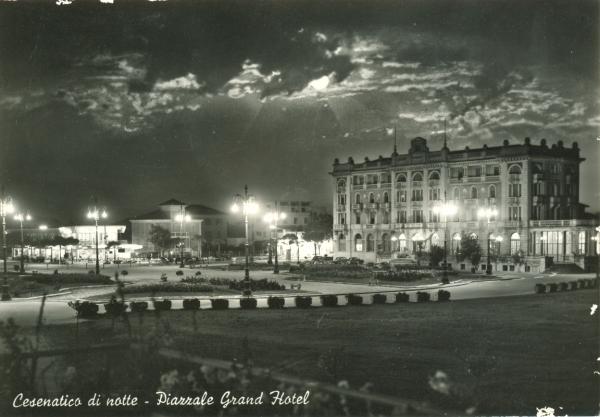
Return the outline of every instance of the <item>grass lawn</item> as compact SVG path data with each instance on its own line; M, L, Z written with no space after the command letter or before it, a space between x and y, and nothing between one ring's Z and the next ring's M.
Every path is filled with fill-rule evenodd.
M22 275L13 272L7 273L7 281L11 295L15 297L26 297L39 296L45 293L50 294L55 293L64 288L105 285L110 286L116 285L108 276L102 275L97 276L92 274L78 273L60 273L56 274L50 273L26 274Z
M453 402L462 406L476 405L478 414L536 415L536 407L551 406L561 415L591 415L598 412L598 376L592 373L598 366L599 315L590 316L590 306L599 301L596 290L582 290L573 292L439 303L379 305L298 310L199 311L196 315L198 331L193 329L191 312L184 311L163 312L158 320L167 321L175 343L171 347L209 357L231 359L242 355L243 339L247 337L250 351L256 364L315 379L332 382L347 379L352 387L358 388L367 382L375 383L374 391L416 400L449 401L429 387L428 378L439 370L449 375ZM100 319L80 324L80 340L96 343L123 337L123 325L112 330L110 320ZM74 337L73 326L54 327L45 331L45 338L63 344ZM157 328L156 315L149 313L141 325L136 314L131 315L134 334L145 334Z

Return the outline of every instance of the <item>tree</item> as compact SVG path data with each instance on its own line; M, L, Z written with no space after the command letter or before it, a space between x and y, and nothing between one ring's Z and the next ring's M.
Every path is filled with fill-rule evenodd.
M158 249L162 257L164 250L168 249L172 246L173 242L170 231L160 226L152 225L149 232L149 241L153 244L156 249Z
M439 246L435 245L432 245L430 251L430 265L434 267L439 265L440 262L443 261L444 257L444 249Z
M333 218L331 214L325 213L316 213L314 212L310 214L308 223L304 226L303 240L313 242L314 246L314 255L317 256L317 243L332 238L333 234Z
M461 244L460 255L461 259L469 259L469 260L473 266L477 265L481 259L482 255L482 250L478 240L476 237L470 234L463 233L461 240Z

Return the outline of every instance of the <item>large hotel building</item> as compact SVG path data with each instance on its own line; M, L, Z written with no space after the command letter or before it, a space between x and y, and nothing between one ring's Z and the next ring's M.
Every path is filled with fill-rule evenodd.
M350 157L347 162L334 161L332 174L335 188L333 201L335 257L356 257L372 262L413 255L418 251L427 251L433 245L443 246L446 238L449 264L458 269L465 268L464 263L457 265L453 256L458 250L462 236L469 235L478 239L483 253L482 264L486 264L486 248L488 243L496 255L496 267L512 271L516 265L497 265L497 259L503 257L505 263L511 263L511 255L518 254L527 261L523 270L543 270L546 262L583 263L585 258L597 254L597 221L585 211L585 205L579 202L579 165L582 161L577 143L566 148L561 140L549 147L543 138L539 144L533 144L528 137L521 144L511 144L505 140L502 146L486 146L475 149L450 150L445 142L441 150L430 151L425 138L411 139L409 153L399 155L395 148L391 156L357 162ZM445 203L456 207L456 214L446 218L435 209ZM481 208L497 211L497 216L478 217Z

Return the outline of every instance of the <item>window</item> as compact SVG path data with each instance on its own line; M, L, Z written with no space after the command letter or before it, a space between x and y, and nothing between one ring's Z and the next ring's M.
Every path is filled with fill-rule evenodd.
M367 237L367 252L374 252L375 248L374 238L372 234L369 234Z
M345 223L346 225L346 214L344 213L338 213L338 224L344 225Z
M389 195L386 191L383 196L383 202L385 203L389 203Z
M478 197L478 192L476 187L472 187L471 190L471 199L477 199Z
M429 176L429 180L440 180L440 176L438 171L433 171Z
M462 179L464 175L464 168L462 167L457 167L455 168L451 168L450 171L450 178L453 179Z
M406 210L401 210L397 212L397 223L406 223L407 221L407 214Z
M361 224L361 217L360 213L356 213L355 216L355 224Z
M419 182L423 180L423 177L421 173L417 172L418 173L414 173L412 179L413 182Z
M468 177L480 177L482 173L482 169L481 166L469 166L467 169L467 173Z
M438 188L430 188L429 191L429 200L435 200L433 201L440 200L440 189Z
M298 219L299 218L295 217L293 219L293 224L296 224L294 225L298 224Z
M509 184L509 197L520 197L521 195L521 184L519 183L515 183L513 184Z
M388 211L384 211L383 214L383 223L385 224L389 224L390 222L390 213Z
M413 210L412 214L413 216L413 222L416 223L422 223L423 221L423 211L421 210Z
M423 201L423 190L421 189L413 189L412 192L412 201Z
M488 193L489 198L496 198L496 189L494 185L490 185Z
M381 176L381 183L383 184L387 184L391 183L391 174L389 173L383 173Z
M346 239L344 234L340 234L338 237L338 251L345 251L346 249Z
M405 183L407 182L407 178L405 174L398 174L396 178L396 181L399 183Z
M407 200L407 192L406 190L402 190L397 192L397 200L402 203L406 202Z
M520 166L516 165L512 165L509 169L509 174L512 174L517 175L521 174L521 170Z
M354 176L353 179L353 184L356 185L363 185L364 183L364 177L362 176Z
M355 202L356 204L360 204L361 202L361 196L360 194L356 194L355 198Z
M496 176L500 175L500 169L499 165L486 165L486 176Z
M512 255L517 254L520 250L520 235L517 233L513 233L510 238L510 254Z
M521 220L521 207L519 206L515 206L517 207L509 207L509 220Z
M436 223L440 221L440 214L430 210L429 212L429 216L430 222L432 222Z
M585 231L580 231L578 235L578 254L582 255L586 253L586 235Z
M376 221L376 215L374 211L373 211L369 213L369 224L374 225Z
M403 232L399 237L398 239L399 245L399 250L402 252L406 252L407 250L407 241L406 236Z
M338 194L338 204L341 205L345 205L346 203L346 194Z
M373 193L370 193L369 196L369 203L373 204L374 202L375 204L375 198Z
M367 185L376 185L378 182L378 175L376 174L370 174L368 175L367 176Z
M355 251L359 252L363 251L363 245L362 238L361 234L356 234L355 236L354 243Z
M346 187L346 181L343 179L339 179L337 183L337 191L340 192L344 192Z
M460 191L458 187L454 187L453 192L453 199L455 200L459 200L460 198Z

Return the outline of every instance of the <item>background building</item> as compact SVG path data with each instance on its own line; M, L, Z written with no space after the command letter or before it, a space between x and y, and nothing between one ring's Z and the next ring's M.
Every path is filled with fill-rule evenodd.
M180 253L176 242L183 242L185 254L193 256L202 256L202 248L208 245L215 246L225 242L227 234L226 214L212 208L197 204L189 205L175 199L171 199L159 204L158 209L151 212L137 216L130 220L131 226L131 239L133 244L141 245L140 254L150 256L154 255L158 256L163 249L176 256ZM159 226L169 231L174 243L167 248L159 248L150 241L150 232L153 226Z
M539 145L533 145L527 137L522 144L510 144L505 140L502 146L455 150L451 151L445 143L440 151L430 151L424 138L417 137L411 141L408 153L400 155L394 150L391 156L355 163L351 157L344 164L335 159L332 173L335 189L333 201L335 256L353 256L372 261L414 254L419 251L427 251L433 245L443 246L446 237L449 254L457 253L464 232L477 238L485 255L488 239L497 256L522 255L541 258L551 257L553 262L581 262L585 256L596 255L593 243L595 220L585 213L585 206L579 202L579 165L584 159L580 157L577 142L567 149L560 140L549 148L544 138ZM457 213L446 221L434 210L444 202L456 204ZM498 210L498 217L478 218L477 214L481 208ZM535 266L536 260L530 259L530 266ZM450 255L447 262L453 263Z

